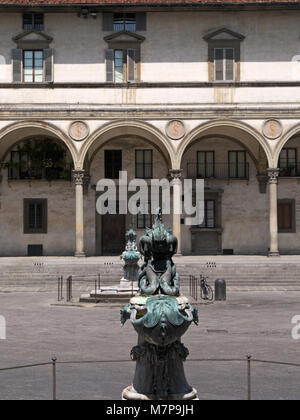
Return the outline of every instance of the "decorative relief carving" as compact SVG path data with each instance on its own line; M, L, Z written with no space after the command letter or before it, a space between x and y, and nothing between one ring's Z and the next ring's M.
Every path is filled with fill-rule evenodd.
M86 123L85 123L81 121L76 121L72 123L69 128L69 134L72 139L76 141L82 141L87 137L89 133L89 129Z
M178 140L184 137L184 136L186 132L185 127L182 121L178 120L172 120L168 122L166 126L166 132L167 136L173 140Z
M268 120L263 123L263 127L262 129L264 136L271 140L274 140L281 136L283 129L282 131L282 126L280 122L281 121L271 119L269 120Z

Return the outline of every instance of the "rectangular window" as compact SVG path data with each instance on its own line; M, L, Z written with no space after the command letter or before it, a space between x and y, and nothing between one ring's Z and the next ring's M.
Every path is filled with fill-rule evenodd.
M214 73L215 81L234 81L234 64L235 60L234 53L235 53L234 48L229 48L214 48Z
M215 200L211 200L207 199L204 202L204 220L201 226L199 227L206 228L214 228L216 227L216 223L215 218L216 220L215 209Z
M47 233L47 199L24 199L24 234L39 233Z
M228 154L228 161L229 169L228 167L229 174L229 178L239 178L244 179L248 177L247 171L246 152L244 151L229 151Z
M283 148L280 154L279 160L280 176L298 176L300 175L300 171L298 170L297 159L297 149L295 148Z
M148 178L148 179L152 178L152 150L136 150L135 162L136 170L136 178Z
M123 83L124 79L124 55L123 50L114 50L114 79L115 83Z
M201 178L201 179L214 177L215 168L213 167L215 166L214 161L214 151L198 151L197 154L197 178Z
M132 31L132 32L136 31L136 14L134 13L114 13L113 16L113 30L117 32L125 30L128 31Z
M43 30L44 28L44 15L39 13L24 13L23 16L23 29L26 30Z
M43 82L43 50L23 50L23 81L31 83L38 82Z
M292 200L278 200L278 232L281 233L292 233L296 232L295 208L295 200L291 199Z
M119 171L122 171L122 151L120 150L105 150L105 178L116 179L120 178L119 177Z
M106 81L111 82L118 83L133 82L139 80L139 69L140 53L139 49L129 48L128 49L124 48L125 49L110 49L106 50Z
M138 213L137 216L137 229L142 229L151 228L153 223L151 211L151 203L142 203L140 206L147 209L148 213L149 214L144 214Z

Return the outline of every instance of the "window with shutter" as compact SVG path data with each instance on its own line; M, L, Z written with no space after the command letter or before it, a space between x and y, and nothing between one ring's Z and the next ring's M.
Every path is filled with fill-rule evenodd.
M106 81L109 82L119 83L132 82L140 80L139 60L140 54L139 49L129 48L125 48L119 49L106 49Z
M239 81L240 79L240 59L241 43L245 38L245 36L229 29L223 27L206 34L203 38L208 44L208 78L210 82Z
M24 199L24 234L30 234L47 233L47 199Z
M234 80L234 48L214 48L214 57L215 77L215 81L229 81Z
M43 82L44 78L43 75L44 63L43 58L44 54L42 50L23 50L23 82L27 82L31 83L38 82Z

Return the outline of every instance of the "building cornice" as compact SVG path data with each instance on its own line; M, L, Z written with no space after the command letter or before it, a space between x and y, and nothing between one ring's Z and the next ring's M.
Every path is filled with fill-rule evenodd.
M101 82L100 83L94 82L59 82L37 83L0 83L0 89L65 89L138 89L161 88L253 88L260 87L258 88L291 87L300 87L300 81L237 81L235 82L133 82L123 83Z
M130 118L138 120L161 120L178 118L180 119L197 120L214 119L218 118L259 119L275 118L280 119L300 119L300 103L284 103L270 104L250 103L248 104L203 104L193 105L187 104L177 105L157 104L141 105L82 104L78 105L64 104L0 104L0 119L5 119L12 120L20 118L25 119L54 119L69 120L73 118L87 120L101 120Z
M18 3L8 2L0 2L0 11L13 13L30 9L35 11L52 12L61 12L72 13L80 11L83 8L88 8L90 12L113 11L123 10L150 11L166 11L170 12L185 11L235 11L253 11L264 10L268 11L296 10L300 10L300 6L299 1L244 1L237 2L233 0L229 1L201 2L185 2L180 4L177 2L167 2L163 3L151 2L146 3L141 1L131 3L127 2L122 3L118 2L104 2L100 3L94 2L81 3L77 2L63 3L59 4L54 2L34 2L28 3L22 2Z

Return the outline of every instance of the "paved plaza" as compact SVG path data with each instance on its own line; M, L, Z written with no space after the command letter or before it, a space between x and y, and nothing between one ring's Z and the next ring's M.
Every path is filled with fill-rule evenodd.
M120 399L122 389L131 383L134 371L134 363L129 361L130 348L135 345L137 336L129 322L123 328L119 327L119 307L85 308L54 306L56 295L52 293L0 293L0 314L6 318L7 326L7 340L0 340L1 355L0 368L11 366L50 361L52 356L56 356L59 361L108 360L104 364L58 365L57 377L58 399ZM244 358L247 353L258 359L265 359L300 363L300 340L293 340L291 334L292 327L291 320L293 316L300 313L300 292L243 292L230 294L227 302L199 306L200 323L199 328L193 325L185 335L183 341L190 351L189 359L210 358ZM190 362L185 363L186 374L190 383L198 389L200 399L245 399L247 395L246 379L247 375L246 362ZM300 368L265 364L253 365L252 394L254 399L300 399ZM4 372L0 372L0 399L51 399L51 366ZM129 362L111 363L109 361L122 359Z

